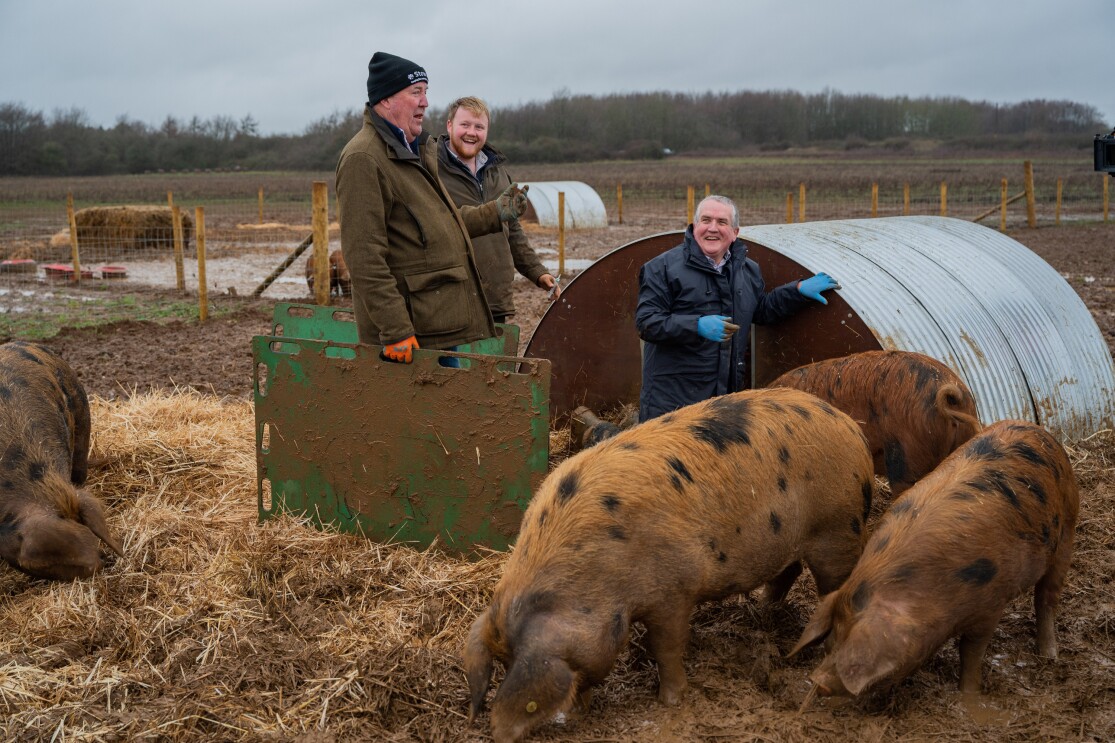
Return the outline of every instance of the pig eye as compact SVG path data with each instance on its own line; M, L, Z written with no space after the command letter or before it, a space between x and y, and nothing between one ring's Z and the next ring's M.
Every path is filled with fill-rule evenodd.
M537 711L538 706L535 701L530 701L526 706L526 711L529 713L533 713Z

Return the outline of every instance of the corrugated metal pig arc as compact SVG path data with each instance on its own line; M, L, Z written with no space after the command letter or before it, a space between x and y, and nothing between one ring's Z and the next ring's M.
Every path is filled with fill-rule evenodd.
M1023 245L989 228L960 220L935 217L907 217L745 227L739 233L762 270L768 288L826 270L843 284L825 306L813 305L779 325L753 328L752 376L757 387L803 363L879 348L918 351L941 360L957 372L974 391L984 423L1013 417L1038 422L1070 441L1085 437L1115 422L1115 376L1108 347L1082 301L1056 271ZM570 282L561 304L550 308L540 323L525 354L553 360L552 414L559 417L580 403L603 409L637 401L641 362L634 322L638 269L646 260L681 242L681 231L652 236L614 250Z

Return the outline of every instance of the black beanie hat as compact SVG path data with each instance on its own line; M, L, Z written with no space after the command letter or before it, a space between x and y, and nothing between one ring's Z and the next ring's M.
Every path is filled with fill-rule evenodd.
M373 105L405 88L420 82L428 82L426 71L414 62L391 54L377 51L370 60L367 87L369 104Z

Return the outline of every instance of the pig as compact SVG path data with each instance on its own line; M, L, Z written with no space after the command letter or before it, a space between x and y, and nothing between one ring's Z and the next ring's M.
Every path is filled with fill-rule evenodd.
M630 428L564 461L543 481L524 514L517 542L486 610L474 622L462 653L471 695L470 720L482 711L496 659L507 672L492 701L491 726L495 741L516 741L557 713L588 707L592 687L602 682L627 643L633 622L643 623L649 648L658 665L660 701L677 705L687 684L682 658L688 638L690 612L700 602L748 592L765 584L765 602L782 600L806 563L823 594L835 590L851 571L863 548L874 483L871 460L863 435L852 419L813 395L790 389L742 391L698 403Z
M338 297L345 296L351 296L351 280L349 272L343 258L342 251L339 249L331 251L328 258L329 264L330 288L329 295ZM305 267L306 280L311 296L314 292L315 276L313 256L311 253L306 262Z
M974 397L960 377L943 363L923 354L901 351L870 351L821 361L796 368L775 379L769 386L801 389L824 399L859 422L869 443L874 458L876 474L887 477L893 497L899 495L932 470L947 456L981 429Z
M88 577L104 566L99 547L101 541L118 555L123 554L120 546L107 527L102 503L81 487L87 478L91 423L87 396L73 369L61 358L43 346L17 341L0 345L0 557L12 567L34 577L63 580Z
M595 413L585 406L579 406L572 412L571 429L574 444L580 448L588 448L620 432L637 424L637 409L630 412L618 425L599 418Z
M790 655L828 636L831 650L811 676L817 694L857 695L872 685L895 682L915 670L952 636L959 637L959 689L969 694L981 691L981 660L1008 602L1033 586L1039 654L1056 658L1055 614L1071 558L1078 510L1078 491L1069 460L1056 439L1040 426L1020 421L1001 421L984 429L890 506L872 535L858 564L842 587L822 600Z

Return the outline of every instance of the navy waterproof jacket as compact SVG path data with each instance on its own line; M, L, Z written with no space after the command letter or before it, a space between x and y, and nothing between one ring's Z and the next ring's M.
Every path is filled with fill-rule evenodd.
M767 293L758 263L748 258L746 245L737 238L730 248L730 257L719 274L712 266L695 241L692 225L688 226L683 243L650 260L640 269L636 329L644 344L640 409L640 422L700 401L751 386L747 366L750 324L770 324L787 317L813 301L798 292L796 281L782 285ZM725 315L741 327L730 343L717 343L699 336L696 322L703 315Z

